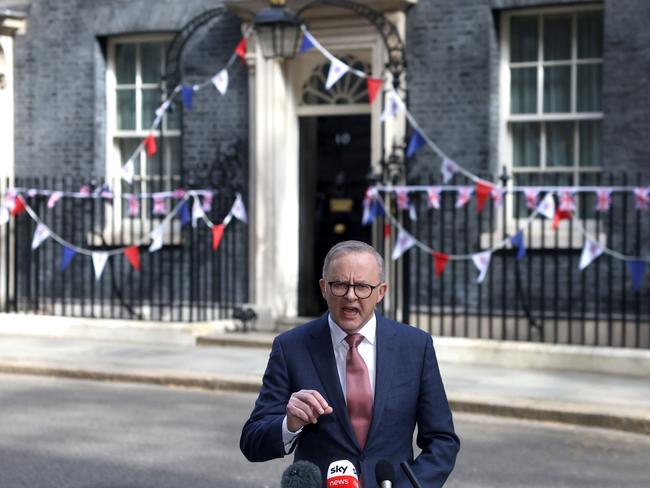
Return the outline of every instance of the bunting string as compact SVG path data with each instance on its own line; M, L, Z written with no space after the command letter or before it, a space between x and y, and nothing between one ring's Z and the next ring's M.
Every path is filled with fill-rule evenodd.
M211 195L215 192L208 190L192 190L185 192L170 212L166 214L157 227L148 235L128 246L124 246L100 252L107 256L120 255L130 248L144 246L156 240L155 234L162 236L162 230L178 215L184 220L183 213L187 206L190 199L195 200L192 209L192 224L195 228L199 220L203 221L208 228L219 227L221 232L231 221L233 217L247 223L247 214L241 194L237 193L232 207L221 223L217 224L211 221L206 214L198 196L207 194ZM12 210L12 215L17 215L16 208L19 204L21 213L23 209L37 224L37 228L32 245L35 250L45 239L51 238L65 248L80 254L95 256L99 251L85 248L75 245L54 232L39 216L35 210L28 204L19 192L16 197L16 206ZM48 190L42 190L36 193L45 195L54 193ZM175 192L164 192L169 196L174 196ZM5 205L2 210L9 210ZM151 251L158 250L161 246ZM1 223L6 223L7 219Z
M484 280L489 268L492 254L510 244L516 251L516 260L523 260L526 255L526 241L524 233L538 216L542 216L551 221L551 228L556 231L562 220L571 220L583 237L583 247L578 266L581 272L602 255L606 255L626 263L634 290L639 293L650 256L635 256L623 254L604 245L588 231L579 219L573 219L573 213L576 209L573 195L561 190L558 194L559 203L556 207L554 193L549 192L538 202L536 193L533 206L527 206L532 210L514 233L496 242L489 249L482 249L470 254L448 254L440 250L435 250L408 232L400 221L392 212L378 192L382 191L388 197L395 193L396 209L407 212L412 220L417 220L415 206L410 203L405 187L370 187L366 192L363 204L364 209L362 223L367 225L380 215L385 215L384 235L387 240L390 236L392 227L397 230L391 259L396 260L414 246L433 257L435 276L440 278L449 261L461 261L471 260L479 272L476 282L480 283ZM455 207L465 206L474 191L474 187L441 186L426 188L429 209L440 209L440 193L445 192L456 191L458 195ZM483 186L479 181L476 186L477 200L477 211L481 212L487 197L491 194L484 192L481 198L478 190ZM494 198L496 206L502 204L503 200Z
M386 218L390 223L393 226L398 229L398 232L407 232L403 225L399 221L386 207L381 198L377 198L376 200L384 212ZM492 248L484 249L478 252L487 251L491 253L499 250L505 247L510 241L510 237L506 237L495 244ZM539 210L535 209L524 221L522 226L518 230L517 232L527 228L539 214ZM470 260L477 253L472 253L470 254L447 254L449 260L453 261L456 260ZM432 254L437 251L415 238L414 245L428 254Z
M253 32L253 26L249 26L224 67L219 70L213 77L191 86L177 85L169 96L156 110L156 115L150 129L150 135L142 141L122 168L122 177L131 184L133 176L133 159L144 147L149 155L156 153L155 142L152 133L158 126L175 97L180 95L186 108L191 111L193 95L212 83L223 96L226 92L228 81L228 71L238 57L245 60L246 41ZM445 183L449 182L455 173L460 173L476 184L482 184L505 191L502 185L483 179L454 161L427 135L395 89L391 86L387 92L387 105L381 116L381 122L402 112L415 132L407 150L409 158L426 143L437 156L441 158L441 172ZM325 88L329 89L348 72L367 81L369 90L369 102L373 103L376 93L383 83L384 79L372 79L367 73L353 68L337 58L320 43L302 23L301 28L303 36L299 50L300 54L315 49L331 62ZM650 186L641 189L645 194L646 202L650 200ZM541 191L551 191L545 189L557 187L534 187ZM580 191L591 191L586 189L595 187L583 187ZM612 187L617 189L622 188L628 191L630 187ZM514 191L524 191L521 187Z

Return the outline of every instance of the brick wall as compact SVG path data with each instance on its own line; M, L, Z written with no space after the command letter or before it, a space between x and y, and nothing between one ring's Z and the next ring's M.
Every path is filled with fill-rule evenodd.
M179 2L173 0L125 1L39 0L32 2L27 21L27 34L16 38L16 174L23 177L32 174L88 174L103 175L105 166L106 100L105 84L106 58L104 38L115 35L151 32L175 32L197 15L218 5L208 0L191 0ZM186 160L196 165L215 152L216 143L226 137L247 139L248 125L247 89L245 69L240 66L232 70L232 88L226 97L218 101L214 89L197 94L197 111L184 119L187 126ZM240 37L239 22L234 16L228 15L199 31L196 52L189 55L189 63L200 67L192 70L192 81L203 80L225 63Z

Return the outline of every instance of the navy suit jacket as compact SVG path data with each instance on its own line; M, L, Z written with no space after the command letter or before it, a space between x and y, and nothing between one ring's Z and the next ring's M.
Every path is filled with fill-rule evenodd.
M285 453L282 437L282 423L286 413L286 405L292 393L304 389L318 390L333 409L333 413L319 417L318 423L305 426L294 446L296 460L307 460L319 466L325 483L328 465L333 461L348 460L354 464L366 488L376 486L374 470L377 462L384 459L394 464L396 476L394 488L411 488L399 466L400 461L408 461L424 488L441 487L453 469L460 442L454 431L452 417L437 364L431 336L416 328L387 319L377 314L376 345L376 374L373 416L365 447L360 448L352 429L335 362L328 321L326 313L318 319L277 336L274 341L258 398L250 417L243 427L240 443L241 450L249 461L258 462L283 457ZM417 458L413 458L413 434L417 424L417 445L422 450Z

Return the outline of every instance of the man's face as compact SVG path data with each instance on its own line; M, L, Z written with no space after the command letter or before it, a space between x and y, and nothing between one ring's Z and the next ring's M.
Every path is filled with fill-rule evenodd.
M365 299L360 299L355 295L353 287L349 287L346 295L342 297L334 296L328 283L335 281L353 284L364 284L374 286L380 283L380 273L377 261L372 254L365 252L353 252L336 258L330 264L325 277L319 283L322 294L328 305L329 312L332 318L346 333L351 334L358 332L368 321L372 317L376 304L382 300L387 289L387 285L383 283L372 291L371 295Z

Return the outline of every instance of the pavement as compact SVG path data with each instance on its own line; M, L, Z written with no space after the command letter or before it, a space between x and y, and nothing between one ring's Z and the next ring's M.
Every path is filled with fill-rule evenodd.
M274 334L257 332L237 333L221 332L193 340L161 340L155 329L144 334L139 330L136 340L130 341L124 332L113 337L37 336L0 333L0 373L38 375L106 381L132 382L201 389L246 392L258 392ZM445 343L442 339L437 347L442 376L452 409L457 412L469 412L614 429L650 436L650 375L645 375L545 369L443 360Z

